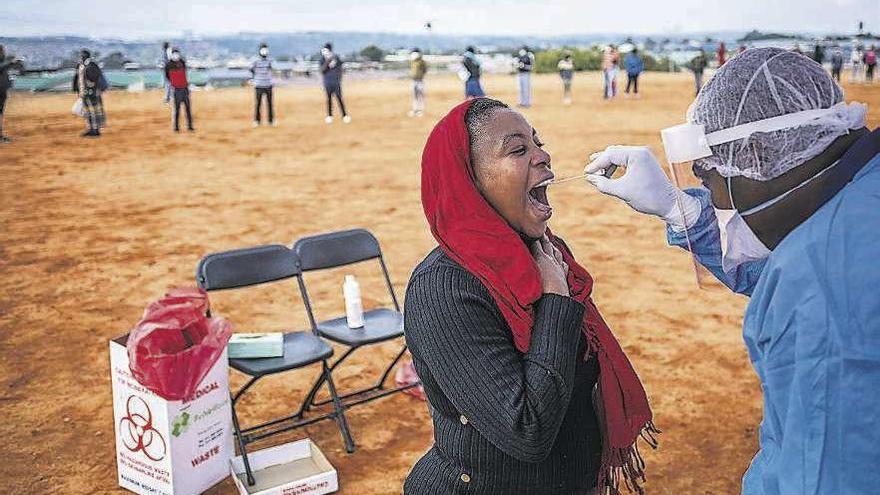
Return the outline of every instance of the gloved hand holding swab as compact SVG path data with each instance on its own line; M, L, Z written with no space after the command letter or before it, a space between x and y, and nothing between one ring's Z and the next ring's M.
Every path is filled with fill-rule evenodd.
M699 201L680 190L670 182L649 148L638 146L610 146L605 151L591 155L592 161L584 169L584 178L601 192L623 200L636 211L660 217L675 229L680 231L693 224L699 216L701 209ZM619 166L627 170L622 177L615 179L608 178L607 169Z
M547 185L558 185L564 183L572 182L577 180L586 178L588 174L584 173L579 175L555 180ZM605 177L610 179L616 171L618 167L617 165L609 165L602 173ZM592 161L599 153L595 153L590 156Z

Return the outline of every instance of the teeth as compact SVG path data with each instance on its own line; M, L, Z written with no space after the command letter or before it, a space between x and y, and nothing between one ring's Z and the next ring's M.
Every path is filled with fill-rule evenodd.
M547 186L553 183L554 179L555 178L551 177L534 186L533 189L538 187L542 187Z

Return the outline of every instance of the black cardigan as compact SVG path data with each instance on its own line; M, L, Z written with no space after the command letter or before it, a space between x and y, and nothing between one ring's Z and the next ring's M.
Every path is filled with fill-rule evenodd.
M599 370L595 359L579 360L584 344L581 330L584 307L572 298L546 293L537 303L529 352L522 354L515 348L510 329L487 289L478 279L442 253L438 247L415 269L408 286L405 307L405 336L430 404L434 426L435 445L415 464L403 487L406 495L488 494L570 495L595 486L600 460L601 440L591 398Z

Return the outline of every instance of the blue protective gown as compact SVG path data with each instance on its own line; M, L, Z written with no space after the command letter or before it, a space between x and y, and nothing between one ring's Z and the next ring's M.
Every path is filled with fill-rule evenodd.
M841 159L839 166L861 167L850 182L801 225L788 234L766 260L749 263L728 274L722 271L717 221L705 188L686 191L700 200L704 208L697 223L688 231L696 258L733 291L752 296L744 316L744 337L753 366L761 381L764 398L764 415L760 430L760 449L743 477L743 495L880 495L880 303L880 129L855 142ZM667 229L668 243L687 249L684 234Z

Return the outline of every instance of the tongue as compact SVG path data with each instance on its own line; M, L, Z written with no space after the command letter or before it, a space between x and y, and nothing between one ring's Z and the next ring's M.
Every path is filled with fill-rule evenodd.
M544 206L549 206L546 195L546 189L543 187L536 187L531 190L530 193L531 196L535 201Z

